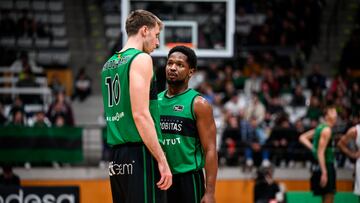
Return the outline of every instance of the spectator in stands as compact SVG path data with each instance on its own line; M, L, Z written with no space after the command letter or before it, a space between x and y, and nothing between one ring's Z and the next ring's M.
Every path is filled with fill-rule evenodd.
M37 86L35 79L36 76L35 75L32 71L29 63L28 62L24 62L23 65L22 69L19 73L18 78L18 83L25 82L25 86Z
M276 123L275 121L275 126L272 130L270 136L267 141L267 145L269 148L273 159L276 166L279 166L282 161L284 161L283 163L287 165L290 160L293 160L293 157L288 156L290 155L289 151L295 146L296 138L297 134L296 129L291 126L288 116L286 113L284 113L278 116Z
M274 120L275 115L271 114L270 112L266 111L265 114L263 122L260 123L259 126L260 127L263 129L264 129L264 131L267 137L269 137L270 134L275 124Z
M226 64L224 68L224 81L228 82L232 82L235 88L235 86L233 82L233 71L234 73L233 66L230 64Z
M252 73L257 73L255 74L260 75L262 71L262 69L261 65L257 62L254 55L253 54L249 54L247 57L246 63L243 68L243 72L246 77L248 77L252 75Z
M360 92L359 83L354 82L351 86L350 96L350 100L352 111L353 109L354 114L356 114L360 113Z
M191 78L189 82L189 88L195 89L199 88L200 85L204 82L205 82L206 75L206 71L202 70L199 70L198 72L197 70ZM165 77L166 77L164 73L166 71L159 71L158 69L158 74L159 72L161 77L158 77L157 75L158 81L165 81ZM164 88L162 89L165 89L165 85L164 83ZM159 89L160 91L160 88Z
M29 64L27 63L25 64L23 64L23 68L20 72L18 78L18 80L16 84L17 87L39 87L39 85L36 81L36 77L34 73L32 71ZM20 97L25 104L32 104L36 103L38 104L42 103L42 99L41 99L40 95L36 94L19 94Z
M266 83L262 83L261 85L261 89L258 93L258 96L260 100L265 106L266 107L268 107L271 102L272 98L270 92L269 85Z
M209 103L213 104L214 102L214 101L215 94L212 87L209 83L205 82L201 83L201 84L199 88L199 93L200 91L202 95Z
M268 104L266 109L272 114L276 114L284 112L283 102L279 95L273 95L275 96L271 97L270 102Z
M338 90L339 89L345 92L346 92L348 84L347 86L347 82L348 83L343 77L341 74L336 74L330 85L328 92L332 94L335 94Z
M25 108L23 102L19 96L17 96L13 102L13 104L11 106L9 114L12 115L13 115L15 111L19 110L24 114L22 115L26 115Z
M221 68L220 68L216 70L217 79L213 82L215 83L211 83L215 92L225 92L225 98L228 99L230 98L234 91L236 91L235 87L231 80L226 80L226 76L224 70Z
M269 158L269 154L268 150L264 148L264 146L266 139L266 135L264 130L258 124L255 117L251 117L249 121L244 119L240 120L240 124L241 140L240 145L245 151L245 164L244 171L251 170L254 164L256 166L265 165L270 165Z
M267 84L269 88L269 91L271 96L278 95L280 92L280 84L278 80L274 76L274 74L272 70L268 67L267 67L263 69L263 76L262 85L265 84Z
M230 114L228 114L226 122L226 126L222 135L221 144L220 142L219 160L221 160L225 159L225 161L226 165L231 166L237 165L238 163L240 152L240 147L239 145L241 137L240 133L239 122L238 117L234 115Z
M4 126L2 125L6 124L7 120L7 116L6 118L4 111L4 107L2 103L0 101L0 126Z
M322 90L326 88L326 77L321 73L320 72L320 65L318 64L314 64L312 68L312 73L308 76L307 77L307 88L311 89L313 92L316 88L320 88Z
M251 118L255 118L257 123L260 124L262 123L265 117L265 114L266 110L264 105L260 102L257 94L255 93L253 93L251 99L244 109L244 117L246 120L250 120Z
M215 119L215 124L217 128L217 145L219 146L223 131L225 127L225 120L226 116L224 111L221 94L215 94L214 97L213 104L212 102L214 121Z
M18 110L13 111L11 117L11 118L7 124L6 124L7 126L16 127L25 126L26 124L26 119L24 113L20 109L16 109Z
M248 79L246 79L244 87L244 91L246 96L250 97L253 92L260 92L261 86L261 78L254 72L253 72Z
M39 111L35 113L35 120L33 124L33 127L50 127L51 125L50 121L46 118L46 115L44 111Z
M218 82L222 80L220 79L219 79L215 82L219 83L217 84L222 86L215 87L217 88L217 92L216 90L213 91L220 93L224 94L223 95L222 101L223 103L227 103L235 94L239 94L238 93L235 88L233 83L228 81L224 82Z
M300 69L300 67L293 66L295 67L290 67L288 77L290 78L291 86L291 87L296 88L296 86L300 84L303 88L305 88L301 85L301 81L303 77L302 74L302 73Z
M276 195L279 193L281 194L281 189L279 185L273 178L273 170L271 166L267 166L269 167L262 167L257 170L257 176L255 180L254 191L254 203L262 203L279 202L276 200L280 200L284 198L278 198L282 195Z
M296 107L304 107L306 104L306 99L303 93L303 89L301 85L299 83L297 86L296 84L295 90L293 96L292 94L291 106Z
M1 33L0 31L0 36L13 37L16 35L16 28L14 19L12 19L9 15L9 11L7 10L2 10L2 13L0 23L0 27Z
M56 119L59 114L63 116L65 125L70 126L74 126L75 122L74 123L73 111L71 105L66 101L65 94L64 92L59 92L56 94L56 98L55 101L51 104L50 105L47 114L47 116L53 125L57 124L56 123Z
M345 114L348 108L350 109L351 108L350 103L350 99L345 92L347 91L345 88L345 90L340 87L338 87L335 93L335 99L334 99L337 110L341 118L342 117L344 112Z
M245 99L236 92L234 92L234 93L231 97L229 101L227 101L224 105L224 109L228 112L234 115L238 116L242 116L244 111L244 109L246 105Z
M208 65L208 69L206 71L206 81L210 83L208 84L213 84L219 79L218 68L218 63L211 61ZM217 89L214 85L213 87L214 91L217 91Z
M235 89L239 90L240 89L244 89L245 83L245 81L248 79L243 75L242 70L237 70L239 69L235 70L231 73L232 75L232 80L235 87Z
M274 77L277 82L278 80L279 86L279 93L282 94L286 94L291 93L292 89L291 86L291 82L289 77L285 70L286 69L279 65L277 65L275 66L275 70Z
M319 120L322 114L321 104L318 98L314 96L311 96L310 101L310 103L307 112L305 116L305 118L307 118L311 120Z
M6 164L2 166L2 170L3 172L0 176L0 186L6 187L13 186L20 186L20 180L19 176L14 173L11 165Z
M81 102L85 100L91 93L92 87L91 88L92 83L90 78L87 74L84 67L80 69L75 79L75 81L74 88L75 86L74 92L72 96L72 100L74 100L78 97Z
M51 89L53 94L55 95L59 92L65 92L65 87L62 83L59 78L59 75L58 74L54 74L53 76L52 74L51 80L49 86Z
M63 114L61 113L60 113L56 115L54 119L55 120L54 122L54 126L57 127L64 127L66 125L65 120L65 118Z
M34 60L31 60L28 55L28 52L24 51L21 51L18 59L13 62L10 67L10 70L17 72L19 72L25 68L23 67L30 66L31 71L34 73L42 73L43 71L43 69L42 68L37 66Z

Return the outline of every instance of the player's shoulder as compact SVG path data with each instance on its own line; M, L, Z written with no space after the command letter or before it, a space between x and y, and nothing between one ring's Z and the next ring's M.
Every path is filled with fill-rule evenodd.
M326 126L322 129L321 133L322 135L326 135L330 136L332 131L330 127L328 126Z
M211 104L201 95L199 94L200 95L196 95L194 101L194 106L195 110L197 109L206 111L207 110L211 110L212 108Z
M145 62L152 62L152 59L150 55L146 53L142 52L138 54L137 54L135 58L134 57L134 61Z
M146 53L140 53L132 60L131 65L131 69L136 69L140 71L146 70L146 71L150 73L153 69L153 64L151 56Z
M356 137L359 132L358 131L360 128L358 125L354 125L356 126L352 126L352 127L348 129L347 134L350 134L348 135L352 136Z

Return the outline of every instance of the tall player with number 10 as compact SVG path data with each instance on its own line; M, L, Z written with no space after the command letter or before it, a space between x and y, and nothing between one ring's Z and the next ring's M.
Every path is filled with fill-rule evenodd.
M160 145L162 138L160 128L159 113L157 100L156 81L150 54L159 44L159 34L164 24L155 15L147 11L141 10L137 10L130 13L126 21L126 31L128 36L128 40L123 48L112 56L104 65L101 74L101 80L104 109L107 126L107 141L111 148L111 158L109 166L109 171L113 202L124 203L165 202L165 196L164 192L172 185L172 174L169 167L164 153Z

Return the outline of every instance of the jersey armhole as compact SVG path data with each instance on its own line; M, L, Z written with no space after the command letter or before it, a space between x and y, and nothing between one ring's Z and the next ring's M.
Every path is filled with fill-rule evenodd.
M194 110L194 103L195 99L199 96L202 96L200 94L196 94L193 98L191 102L191 113L194 120L196 120L196 116Z

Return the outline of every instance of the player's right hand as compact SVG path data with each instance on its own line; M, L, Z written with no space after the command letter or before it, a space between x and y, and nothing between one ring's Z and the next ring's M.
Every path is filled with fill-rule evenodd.
M325 187L327 185L328 179L327 174L326 173L322 173L320 181L320 185L321 187Z
M160 163L159 161L158 166L161 177L159 181L157 183L158 188L162 190L167 190L172 184L172 174L167 162L168 161L164 161Z
M353 152L353 156L350 158L356 159L360 158L360 150L356 151L354 154Z

